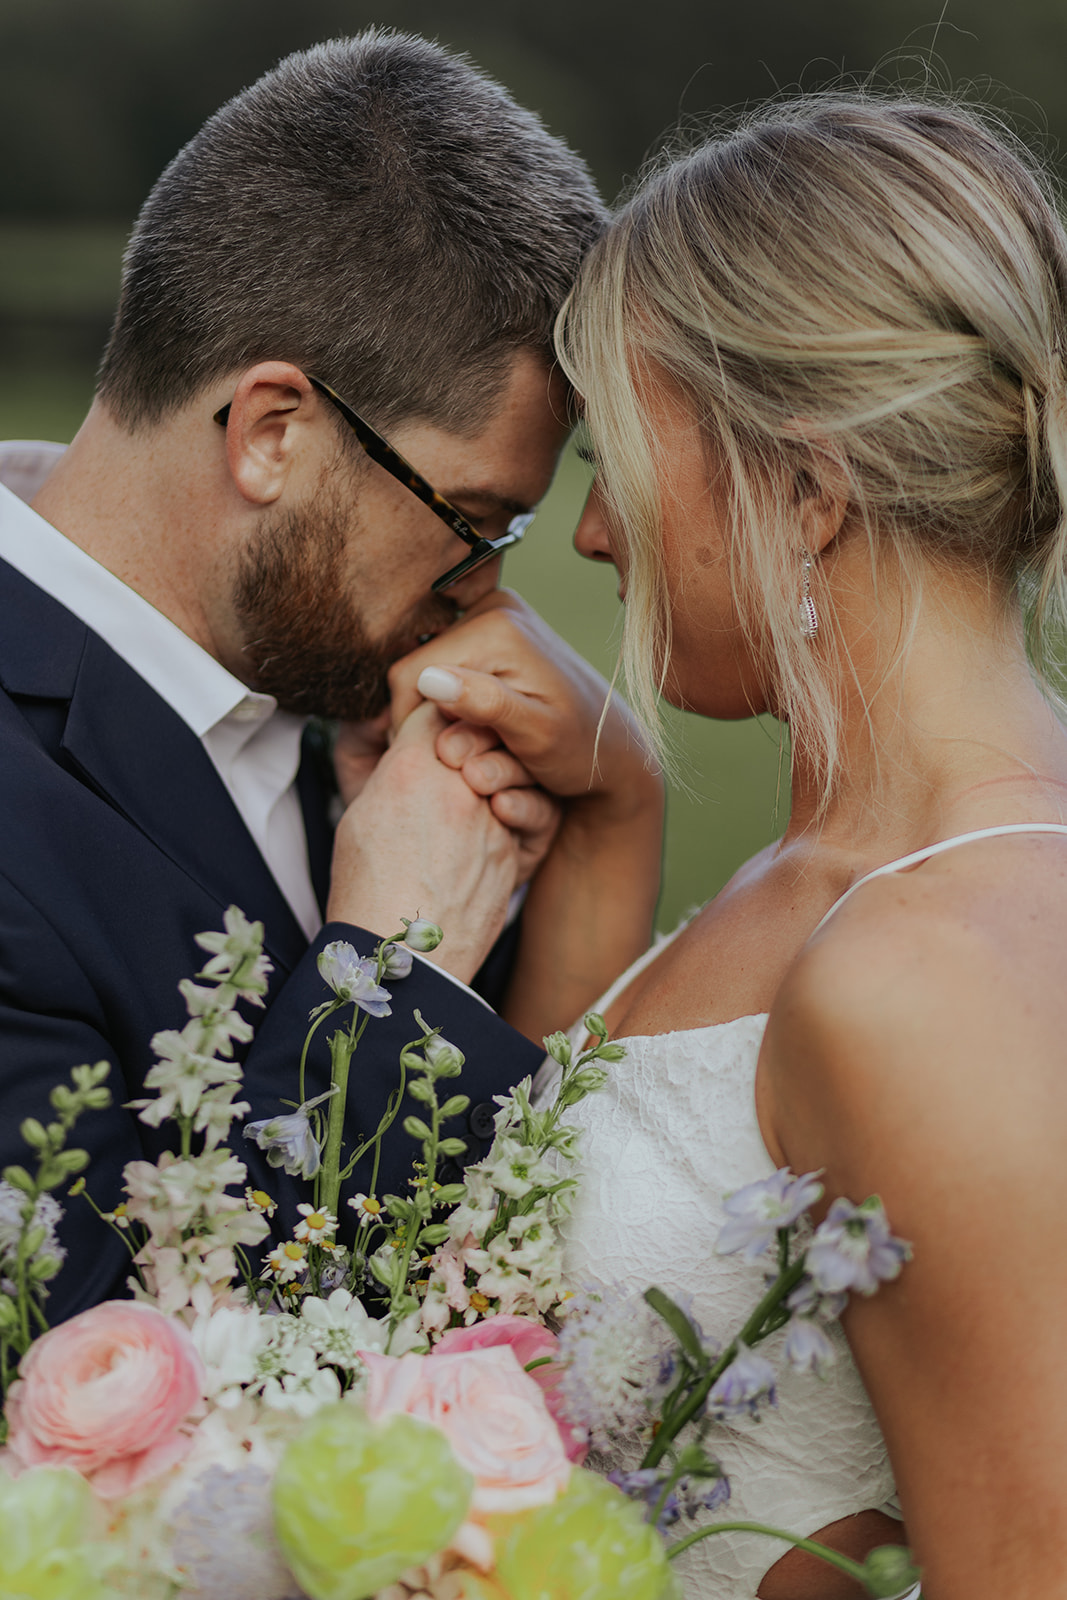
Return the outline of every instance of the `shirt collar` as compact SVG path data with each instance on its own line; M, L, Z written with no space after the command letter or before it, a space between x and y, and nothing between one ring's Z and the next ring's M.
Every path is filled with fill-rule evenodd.
M96 633L174 709L198 738L232 713L252 734L277 707L273 697L252 692L219 662L151 604L0 484L0 557L68 609Z

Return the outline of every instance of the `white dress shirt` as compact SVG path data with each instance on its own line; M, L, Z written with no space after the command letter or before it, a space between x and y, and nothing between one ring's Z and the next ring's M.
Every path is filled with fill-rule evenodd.
M272 696L252 692L173 622L23 503L35 496L64 447L41 442L0 442L0 557L68 609L96 633L172 707L202 743L266 863L309 940L320 930L322 919L311 882L303 817L295 782L305 719L279 709Z

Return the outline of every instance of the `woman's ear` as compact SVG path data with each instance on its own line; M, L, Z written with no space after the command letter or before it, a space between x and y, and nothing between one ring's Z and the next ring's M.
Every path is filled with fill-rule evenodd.
M801 527L801 543L813 556L822 553L841 532L849 507L848 477L843 460L832 449L815 445L808 438L809 461L795 471L795 496Z
M283 494L306 440L306 426L320 407L317 394L302 371L290 363L271 360L247 369L240 377L231 402L218 419L225 419L227 464L232 481L243 498L256 506L276 502Z

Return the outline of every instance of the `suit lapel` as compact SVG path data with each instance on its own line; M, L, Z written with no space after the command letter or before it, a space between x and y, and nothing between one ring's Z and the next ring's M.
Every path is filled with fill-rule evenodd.
M267 947L276 963L291 971L308 943L201 742L171 707L118 655L70 611L1 561L0 584L4 599L0 643L0 682L11 695L69 703L59 752L52 751L129 820L224 909L234 902L249 916L264 921Z
M62 749L98 790L224 908L234 902L250 917L264 921L267 947L273 958L290 970L307 946L304 935L203 746L181 718L141 678L96 635L86 629L85 648L71 700Z

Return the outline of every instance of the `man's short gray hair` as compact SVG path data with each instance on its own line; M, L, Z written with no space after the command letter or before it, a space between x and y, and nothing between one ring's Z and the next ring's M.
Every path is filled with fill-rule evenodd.
M468 62L420 38L374 28L352 39L330 41L292 56L220 109L168 166L146 201L126 251L120 304L102 365L99 397L129 430L158 421L219 379L265 359L286 359L328 381L382 428L412 416L461 432L481 425L504 381L512 352L529 347L551 359L551 327L584 253L603 228L605 212L584 162Z

